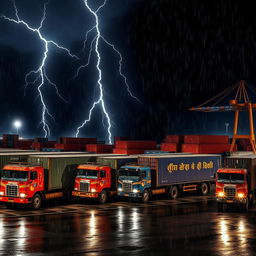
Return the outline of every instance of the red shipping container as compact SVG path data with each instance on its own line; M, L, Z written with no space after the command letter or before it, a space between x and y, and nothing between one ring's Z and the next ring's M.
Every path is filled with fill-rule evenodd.
M182 135L167 135L164 140L165 143L177 143L175 144L183 143L184 139L184 136Z
M37 150L41 150L43 148L54 148L54 147L56 143L56 141L48 141L47 143L33 142L31 146L33 149Z
M230 150L231 145L229 144L182 144L182 152L192 153L199 154L220 154ZM235 144L234 149L234 151L237 151L237 147Z
M182 144L181 149L182 152L187 153L195 153L195 154L199 153L199 144Z
M185 135L184 138L184 144L228 144L229 142L229 138L228 136L216 135Z
M150 150L152 149L156 149L156 142L154 141L116 141L116 148L123 149L146 149Z
M59 144L93 144L97 142L97 139L95 138L84 138L68 137L60 137L59 140Z
M127 155L138 154L143 154L144 152L144 150L142 149L123 149L115 148L114 150L113 148L113 153L116 154L123 154Z
M87 145L86 146L86 151L90 152L101 153L112 153L114 147L113 145L97 144L89 144Z
M56 143L55 146L56 149L58 149L70 151L85 151L85 144L64 144Z
M175 143L162 143L161 145L161 149L162 151L177 152L177 144Z

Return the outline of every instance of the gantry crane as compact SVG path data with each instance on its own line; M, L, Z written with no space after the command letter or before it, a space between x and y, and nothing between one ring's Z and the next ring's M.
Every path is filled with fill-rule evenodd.
M254 131L253 112L256 108L256 104L251 102L248 95L247 88L251 90L252 92L256 92L255 88L251 86L242 80L230 87L225 90L197 107L193 107L188 110L194 111L205 112L228 112L235 111L234 121L233 136L230 151L233 151L236 140L241 138L249 139L253 151L256 155L255 135ZM242 111L248 111L249 116L250 134L248 135L238 135L238 129L239 113ZM235 97L229 101L229 105L223 106L217 106L217 104L224 100L227 96L233 92Z

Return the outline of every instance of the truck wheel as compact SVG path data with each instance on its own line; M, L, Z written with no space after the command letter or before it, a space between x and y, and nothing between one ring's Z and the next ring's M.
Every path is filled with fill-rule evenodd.
M42 198L39 194L35 194L33 198L32 199L32 208L36 210L40 208L42 204Z
M142 202L145 203L147 203L149 201L150 195L148 190L146 188L143 192L142 198Z
M169 195L171 199L177 199L179 194L179 191L177 186L172 186L170 189Z
M209 191L209 187L207 183L206 184L205 182L201 184L200 189L200 194L204 196L208 195Z
M99 195L98 199L99 203L103 204L106 203L107 199L107 193L104 189Z
M217 203L217 207L219 212L223 212L223 203Z

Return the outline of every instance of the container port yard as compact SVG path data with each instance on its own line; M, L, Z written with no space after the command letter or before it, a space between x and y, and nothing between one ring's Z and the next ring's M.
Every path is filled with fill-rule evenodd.
M166 256L247 256L256 255L256 143L255 139L256 83L255 67L256 57L256 21L253 3L249 1L212 0L116 0L0 0L0 231L0 256L60 256L65 255L116 256Z

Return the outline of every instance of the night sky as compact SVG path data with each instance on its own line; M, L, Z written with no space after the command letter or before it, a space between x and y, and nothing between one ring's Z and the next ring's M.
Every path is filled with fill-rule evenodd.
M196 113L187 111L189 107L196 106L242 79L256 87L256 21L255 12L251 1L215 0L108 0L106 5L99 13L101 33L109 42L113 43L123 56L123 70L128 80L132 93L138 97L142 103L138 102L129 96L124 83L118 72L118 56L108 47L103 44L99 46L102 62L104 97L106 107L112 121L112 134L116 136L130 136L136 139L154 139L161 140L165 134L226 134L225 123L229 121L231 134L233 113ZM97 85L96 57L93 53L89 67L82 70L77 78L72 79L78 67L86 63L89 52L89 47L93 36L89 37L85 52L82 51L86 32L94 23L94 18L85 7L82 0L53 0L48 3L45 22L41 31L45 38L54 41L70 50L72 54L76 54L80 59L76 60L60 50L50 46L46 67L47 74L57 85L61 94L68 102L61 101L57 96L54 87L46 83L42 89L46 103L56 122L48 118L52 138L60 136L74 136L77 127L87 118L90 107L98 94ZM30 70L37 69L43 57L43 45L36 34L19 25L0 19L0 112L1 118L0 133L16 132L12 126L13 119L19 118L23 123L21 133L22 137L42 136L41 112L42 108L35 85L30 85L24 95L25 76ZM44 0L16 0L20 18L29 23L31 27L38 28L42 17ZM98 107L93 113L91 123L81 130L80 136L97 137L102 140L107 140L106 119L102 120L102 110ZM0 0L0 13L15 19L15 14L12 1ZM90 4L95 10L104 0L89 0ZM247 131L247 125L243 125L242 132Z

